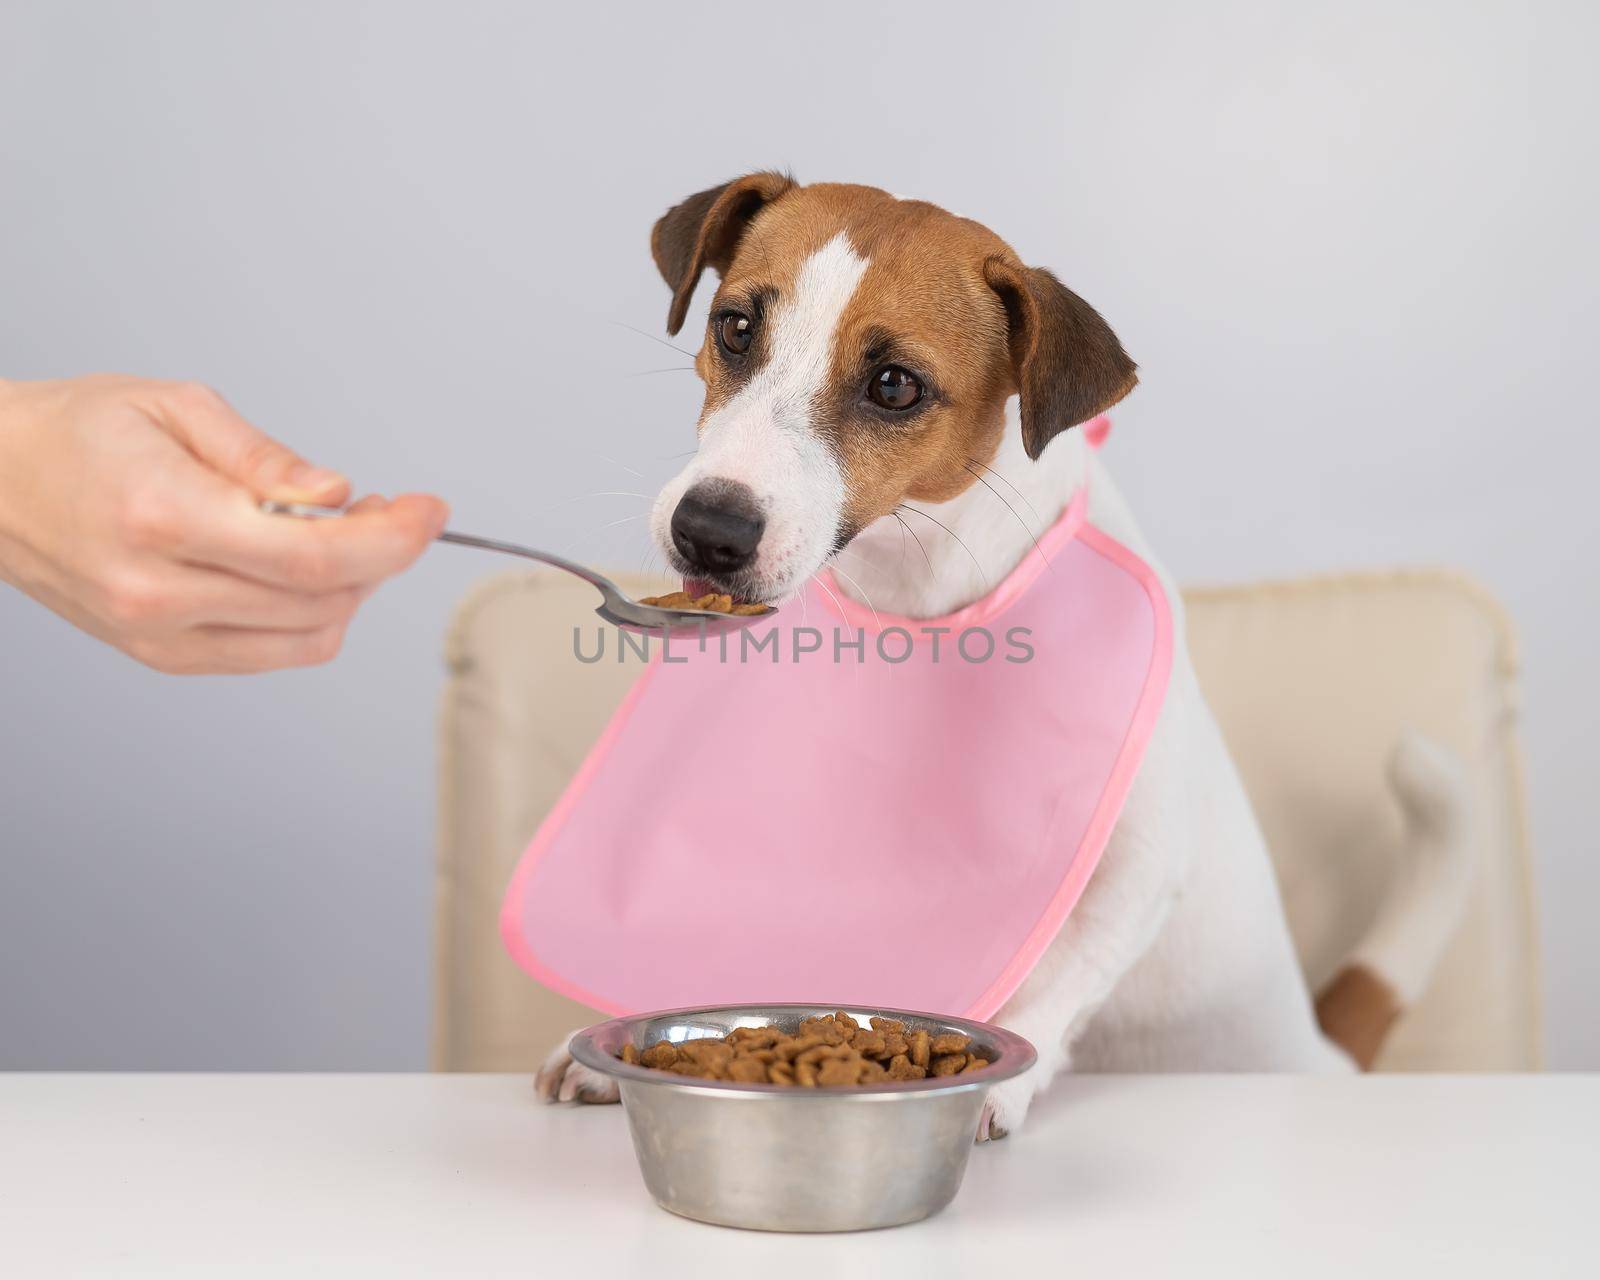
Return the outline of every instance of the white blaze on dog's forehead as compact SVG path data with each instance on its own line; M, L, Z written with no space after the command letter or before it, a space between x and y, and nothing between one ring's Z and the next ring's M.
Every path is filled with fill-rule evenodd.
M768 341L768 360L746 393L779 389L788 396L801 395L807 408L825 380L839 323L866 270L868 261L857 252L842 232L805 260L794 283L792 297L777 304Z
M793 461L808 462L807 472L815 470L828 450L813 428L812 413L818 394L825 385L839 323L868 265L842 232L803 261L791 288L773 305L764 342L766 359L748 384L707 418L698 464L708 474L737 460L743 474L723 473L751 485L763 500L782 502L788 498L781 485L792 475Z
M792 285L782 291L765 320L764 361L747 385L705 419L698 455L662 495L668 505L700 479L725 478L750 486L763 510L766 526L758 556L758 572L773 579L809 577L831 551L847 492L837 458L815 425L814 410L827 381L840 322L869 265L842 232L802 261Z
M774 303L763 340L767 359L744 388L708 418L698 461L707 475L722 474L750 485L766 509L770 531L777 534L785 524L812 526L843 507L844 483L836 459L815 427L813 415L818 395L826 384L839 323L864 275L868 264L842 232L803 261L791 288ZM830 523L825 541L830 545L834 530Z

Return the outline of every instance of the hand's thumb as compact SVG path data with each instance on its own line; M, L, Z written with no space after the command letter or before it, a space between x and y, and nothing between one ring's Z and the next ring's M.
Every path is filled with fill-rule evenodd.
M182 386L165 397L162 404L164 421L171 430L198 458L229 479L247 488L257 498L338 506L349 497L350 483L336 472L314 466L242 418L220 396L204 387Z

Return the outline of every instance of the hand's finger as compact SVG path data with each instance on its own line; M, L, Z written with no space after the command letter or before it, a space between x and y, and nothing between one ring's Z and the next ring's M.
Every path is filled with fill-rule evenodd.
M347 587L324 593L303 593L265 584L224 571L192 565L183 567L169 590L184 602L178 616L180 626L217 625L280 631L305 631L348 622L357 607L371 595L376 586ZM381 512L389 506L385 497L369 494L346 509L348 514Z
M312 630L347 623L365 597L364 588L348 587L320 593L297 592L225 571L187 564L171 571L170 575L156 581L149 587L163 618L175 627L222 626L289 632Z
M381 494L373 494L365 496L353 503L345 509L346 515L365 513L380 512L386 509L389 504L387 499Z
M404 495L376 510L370 507L335 519L308 519L266 514L250 506L236 507L186 536L178 553L185 559L238 572L267 583L305 592L322 592L374 584L409 566L442 530L449 510L441 500L427 495Z
M161 388L155 404L161 422L198 457L228 478L246 487L256 498L337 506L348 498L349 482L338 473L314 466L242 418L218 394L199 384L177 384Z
M334 658L342 645L346 625L341 624L314 630L290 632L221 627L200 627L159 642L134 641L124 646L130 655L159 671L171 674L245 674L279 669L319 665Z
M379 511L385 510L390 501L381 495L375 494L364 497L345 509L347 516L353 513ZM374 582L355 589L358 607L377 591L380 583Z

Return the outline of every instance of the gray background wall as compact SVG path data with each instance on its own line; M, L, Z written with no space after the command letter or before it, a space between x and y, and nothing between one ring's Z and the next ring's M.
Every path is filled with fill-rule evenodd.
M1543 892L1552 1062L1600 1068L1600 1009L1590 921L1600 877L1593 823L1596 437L1591 374L1597 343L1596 8L1580 4L648 5L0 3L0 377L46 377L107 368L209 380L259 423L371 489L433 488L454 502L456 526L636 566L644 553L643 499L597 491L651 492L691 441L696 386L673 353L611 321L659 333L667 299L645 251L648 225L672 201L751 166L790 166L802 179L853 179L932 198L991 224L1105 310L1144 369L1144 385L1120 413L1111 462L1181 578L1227 580L1341 567L1441 562L1468 568L1510 605L1525 638L1528 766ZM470 581L500 565L444 547L374 599L332 668L245 680L170 680L140 669L10 592L0 598L0 1067L407 1068L425 1064L432 843L432 728L445 618Z

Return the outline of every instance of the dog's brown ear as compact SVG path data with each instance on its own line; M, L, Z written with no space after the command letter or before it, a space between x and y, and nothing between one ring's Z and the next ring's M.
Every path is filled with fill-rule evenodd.
M1048 270L1026 267L999 256L985 263L985 278L1004 303L1008 318L1011 361L1020 398L1022 435L1029 457L1037 459L1052 438L1071 427L1088 420L1125 397L1137 382L1137 366L1126 354L1118 338L1092 306L1064 286Z
M754 214L796 185L792 177L772 172L757 172L691 196L669 210L655 223L651 238L652 256L673 294L667 322L667 333L676 335L681 329L698 280L707 265L723 274L734 257L740 239Z

